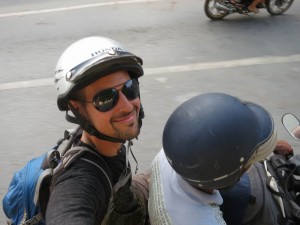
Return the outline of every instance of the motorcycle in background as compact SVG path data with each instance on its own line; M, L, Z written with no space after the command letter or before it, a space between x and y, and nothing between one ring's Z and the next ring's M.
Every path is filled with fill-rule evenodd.
M236 13L247 15L253 14L254 13L248 10L248 6L251 4L252 0L236 0L236 4L233 0L205 0L204 9L206 16L212 20L220 20L227 16L231 14ZM272 15L279 15L283 13L289 9L292 4L294 0L265 0L265 4L258 4L257 7L259 9L266 9L269 14Z

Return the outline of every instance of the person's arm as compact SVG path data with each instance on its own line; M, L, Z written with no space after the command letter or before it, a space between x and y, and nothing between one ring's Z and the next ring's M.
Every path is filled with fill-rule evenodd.
M106 193L103 187L103 179L96 173L84 167L71 167L64 173L60 175L51 193L46 213L46 224L49 225L65 224L80 225L99 225L103 219L106 212Z
M294 136L295 137L299 139L300 139L300 126L297 126L292 132L292 133Z
M275 154L281 155L288 159L289 158L294 155L292 146L286 141L284 140L278 140L276 144L276 146L273 152Z

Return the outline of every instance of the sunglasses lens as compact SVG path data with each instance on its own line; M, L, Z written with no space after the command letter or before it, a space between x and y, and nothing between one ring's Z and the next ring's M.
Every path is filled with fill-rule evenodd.
M106 112L110 110L115 106L117 102L119 97L119 91L113 88L112 89L108 89L100 92L95 95L93 99L93 103L96 109L102 112ZM128 81L124 84L124 85L122 89L123 94L125 95L128 100L133 100L137 98L139 94L139 85L137 80L133 79Z
M108 111L112 109L116 103L118 99L118 91L114 89L107 89L109 90L105 90L98 93L94 96L93 102L96 109L102 112L104 112Z
M139 85L137 80L135 79L134 79L127 81L124 85L124 86L122 90L123 94L127 97L128 100L133 100L137 98L139 94Z

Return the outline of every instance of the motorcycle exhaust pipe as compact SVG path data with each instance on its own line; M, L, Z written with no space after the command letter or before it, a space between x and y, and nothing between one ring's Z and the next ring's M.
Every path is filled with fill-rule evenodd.
M229 12L231 12L233 10L227 7L228 6L223 5L218 2L216 2L215 5L216 9L219 10L223 10Z

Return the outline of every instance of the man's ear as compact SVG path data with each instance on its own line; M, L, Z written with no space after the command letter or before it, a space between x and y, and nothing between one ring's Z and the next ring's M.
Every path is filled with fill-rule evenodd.
M79 108L80 103L78 101L74 100L69 100L68 104L70 109L73 108L80 112L80 106Z

